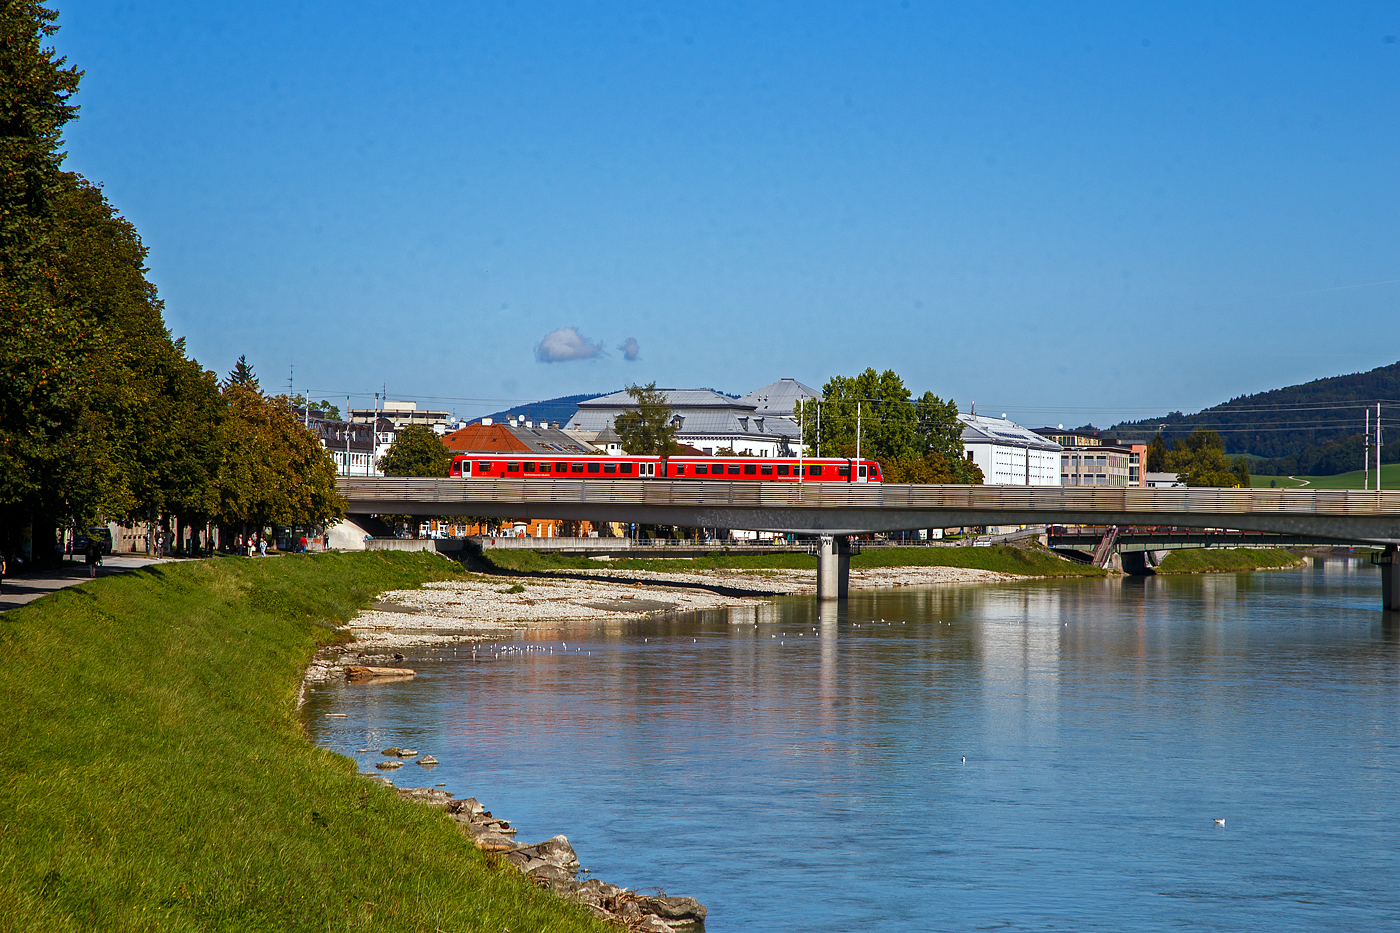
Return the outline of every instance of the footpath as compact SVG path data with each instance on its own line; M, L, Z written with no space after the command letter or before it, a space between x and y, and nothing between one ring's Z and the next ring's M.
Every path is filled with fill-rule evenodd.
M52 570L29 572L16 576L5 576L0 587L0 613L22 605L63 588L83 583L90 579L87 566L81 561L72 561ZM97 572L100 578L128 572L135 569L171 560L171 558L127 554L105 556Z

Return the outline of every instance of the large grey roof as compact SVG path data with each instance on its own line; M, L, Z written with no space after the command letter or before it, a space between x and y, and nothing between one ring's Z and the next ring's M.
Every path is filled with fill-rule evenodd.
M681 437L706 436L746 436L756 438L779 436L796 439L799 427L790 416L791 406L783 414L759 412L758 404L751 400L734 399L708 389L661 389L679 423ZM568 427L581 432L601 432L611 429L615 418L623 412L637 407L635 401L625 391L581 402Z
M793 412L798 399L809 399L818 397L818 391L791 378L783 378L778 381L753 391L741 397L739 401L754 404L758 413L790 416Z
M1007 419L993 418L970 414L959 414L959 418L964 424L961 440L965 443L991 443L1006 446L1043 450L1062 450L1061 446Z

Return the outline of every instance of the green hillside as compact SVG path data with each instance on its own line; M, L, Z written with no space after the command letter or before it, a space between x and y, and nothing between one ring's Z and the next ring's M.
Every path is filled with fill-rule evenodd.
M1239 397L1195 414L1172 413L1156 418L1116 424L1109 432L1124 440L1146 441L1159 431L1169 443L1200 428L1219 432L1228 454L1260 457L1251 470L1273 477L1284 475L1337 475L1361 469L1366 410L1381 402L1383 418L1400 417L1400 362L1366 372L1326 378L1302 384ZM1382 462L1400 462L1400 439L1383 447Z
M1314 476L1298 476L1294 480L1286 476L1268 475L1251 475L1251 485L1256 488L1269 488L1272 481L1276 483L1276 488L1303 487L1321 489L1352 489L1361 490L1363 486L1363 471L1358 470L1334 475ZM1382 489L1400 490L1400 463L1390 463L1382 465L1381 480ZM1374 485L1374 473L1370 482Z

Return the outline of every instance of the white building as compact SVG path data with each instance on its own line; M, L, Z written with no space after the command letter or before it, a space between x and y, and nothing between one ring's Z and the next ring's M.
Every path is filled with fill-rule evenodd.
M798 456L800 446L799 425L792 415L796 400L817 397L816 391L792 379L782 379L738 399L707 389L662 389L678 429L676 440L710 454L725 450L761 457ZM616 441L612 430L616 417L625 411L637 409L636 402L624 391L580 403L566 428L613 452Z
M964 425L962 440L966 454L982 471L985 483L991 485L1061 486L1060 470L1061 446L1034 432L1004 418L990 418L973 414L959 414Z

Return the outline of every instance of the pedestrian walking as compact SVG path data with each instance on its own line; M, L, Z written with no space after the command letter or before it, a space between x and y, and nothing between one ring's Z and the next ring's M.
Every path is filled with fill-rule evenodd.
M95 578L100 555L99 547L95 540L89 537L85 551L85 560L88 570L90 578Z
M4 554L0 552L0 592L3 592L3 585L4 577L7 571L7 566Z
M265 537L259 537L258 544L258 549L261 557L266 557L267 542Z

